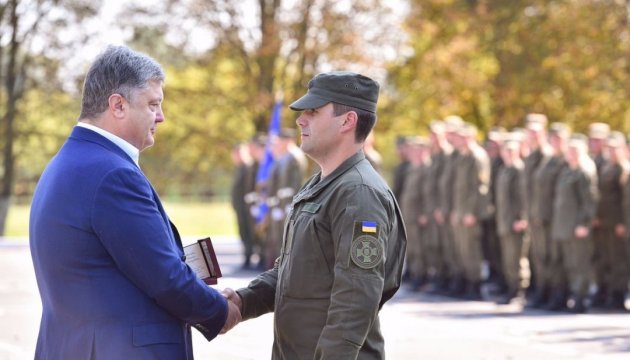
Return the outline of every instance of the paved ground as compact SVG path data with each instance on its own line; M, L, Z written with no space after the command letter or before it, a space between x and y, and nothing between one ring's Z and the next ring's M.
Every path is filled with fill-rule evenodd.
M412 293L403 288L381 311L382 326L386 341L388 359L630 359L630 314L600 312L577 315L523 309L518 300L507 306L497 306L488 302L460 301L435 295ZM41 307L28 249L22 241L0 240L0 360L17 360L33 358ZM195 354L197 359L269 359L272 340L272 314L245 322L209 343L195 332ZM219 288L244 286L256 273L238 271L239 244L230 239L216 239L217 251L225 276L219 282Z

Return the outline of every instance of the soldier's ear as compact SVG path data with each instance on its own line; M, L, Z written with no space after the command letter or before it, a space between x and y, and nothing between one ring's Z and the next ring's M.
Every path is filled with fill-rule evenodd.
M356 112L354 111L349 111L344 114L343 119L341 126L341 129L342 133L348 132L349 131L353 131L356 126L357 120L358 120L358 116Z

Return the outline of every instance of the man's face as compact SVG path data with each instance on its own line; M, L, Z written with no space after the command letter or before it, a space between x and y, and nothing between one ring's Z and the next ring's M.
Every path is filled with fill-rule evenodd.
M345 114L338 116L334 116L333 107L333 103L330 103L317 109L308 109L303 111L297 119L296 122L300 129L301 133L301 149L314 160L325 159L332 149L337 146L340 134L339 130L344 118Z
M125 139L141 151L153 145L157 124L163 122L165 119L162 109L163 94L162 83L158 81L151 81L145 89L136 90L132 95L130 99L126 99L128 103L128 110L124 125Z

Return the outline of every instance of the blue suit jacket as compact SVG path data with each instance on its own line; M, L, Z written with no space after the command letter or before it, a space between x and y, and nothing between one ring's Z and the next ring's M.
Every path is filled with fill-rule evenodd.
M35 359L193 359L189 324L193 324L210 340L216 336L224 324L227 314L227 304L223 296L200 281L183 260L181 240L168 218L155 191L145 176L128 155L106 138L88 129L75 127L70 137L46 168L37 186L32 203L30 222L30 247L43 306L43 310Z

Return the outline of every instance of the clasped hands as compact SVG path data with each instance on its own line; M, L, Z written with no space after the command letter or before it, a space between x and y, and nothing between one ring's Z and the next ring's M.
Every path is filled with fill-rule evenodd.
M242 319L241 313L242 311L242 301L240 297L234 290L230 288L223 289L220 293L227 299L228 307L228 315L225 323L220 333L220 334L224 334L230 330L238 324Z

